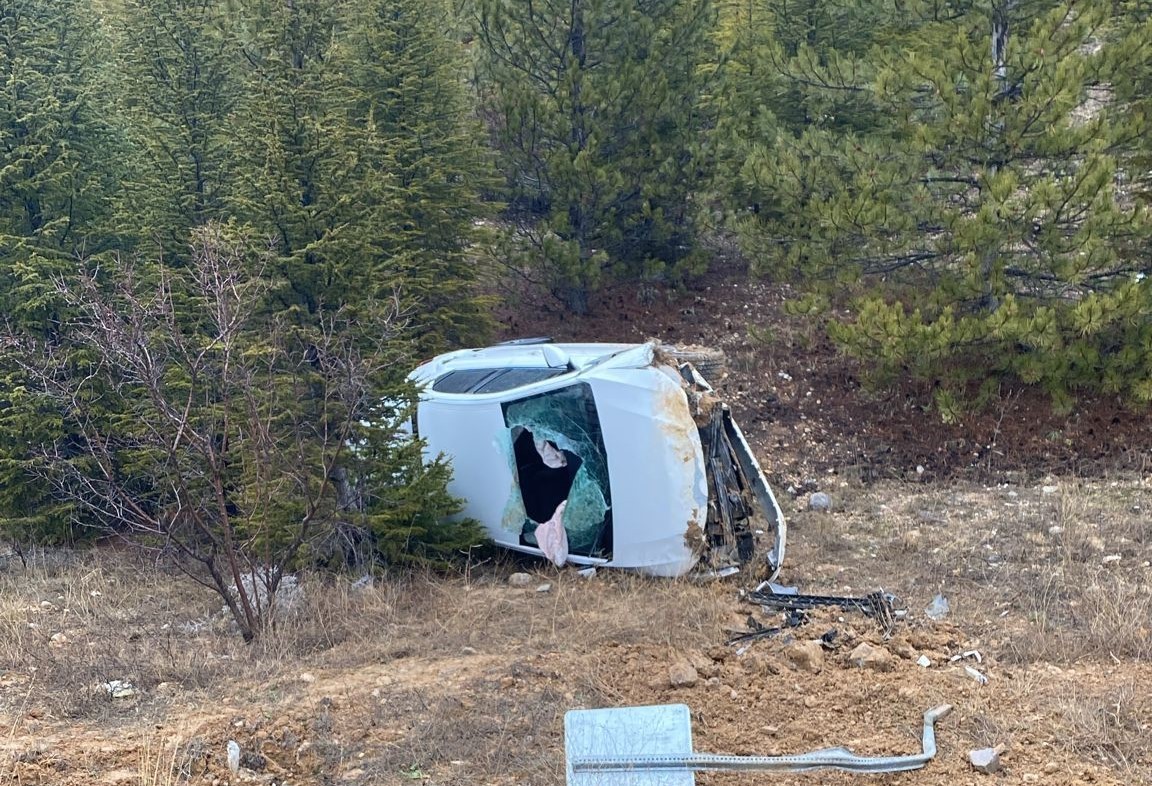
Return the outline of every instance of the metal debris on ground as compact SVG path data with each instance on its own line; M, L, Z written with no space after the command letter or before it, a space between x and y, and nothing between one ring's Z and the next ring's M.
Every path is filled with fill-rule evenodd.
M874 592L862 597L794 594L781 594L771 591L764 591L766 585L762 584L755 590L744 595L745 600L760 606L766 611L800 612L822 607L832 607L847 611L859 611L876 619L884 631L886 637L892 635L897 620L903 618L906 612L899 598L882 590Z
M923 714L922 752L910 755L870 757L858 756L845 747L832 747L801 754L778 756L744 756L698 753L693 750L690 711L686 704L569 711L564 715L567 786L695 786L694 772L702 771L807 772L825 768L857 773L899 772L923 768L937 753L934 724L952 710L951 705L940 705Z

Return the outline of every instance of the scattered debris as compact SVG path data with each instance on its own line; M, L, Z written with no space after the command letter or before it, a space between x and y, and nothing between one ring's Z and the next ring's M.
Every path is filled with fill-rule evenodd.
M518 572L510 575L508 579L508 584L515 587L525 587L532 583L532 577L529 573Z
M988 677L974 668L969 666L965 666L964 669L967 674L981 685L986 685L989 681Z
M120 680L116 679L103 684L103 687L107 692L110 698L115 699L127 698L137 695L137 690L133 684L125 680Z
M956 662L963 659L972 658L978 663L982 663L982 654L977 650L969 650L949 657L950 662Z
M240 762L240 755L241 753L239 744L234 740L227 741L227 767L233 775L239 774Z
M760 605L766 611L785 611L792 612L824 607L835 607L847 611L859 611L875 618L884 630L886 636L890 636L894 629L896 621L904 616L905 612L899 599L895 596L882 590L860 597L789 594L778 594L773 591L763 591L775 586L766 581L755 590L744 595L746 601Z
M821 492L817 492L810 495L808 504L810 510L824 512L830 511L832 506L831 498L828 494Z
M696 581L703 582L726 578L739 573L741 569L735 565L730 565L717 569L713 569L698 571L691 574L691 578Z
M925 668L929 668L932 664L932 660L926 655L921 654L916 662L920 667Z
M583 578L588 579L595 577L597 573L597 569L594 567L588 567L577 570L577 574Z
M695 771L736 771L807 772L824 768L861 773L901 772L921 768L937 754L934 724L952 710L951 705L941 705L924 713L921 753L904 756L871 757L857 756L845 747L831 747L802 754L779 756L737 756L693 752L690 711L685 704L674 705L569 711L565 715L565 749L568 786L590 786L609 783L627 783L633 786L672 784L692 786ZM627 780L606 779L605 773L624 773Z
M938 620L943 619L950 611L950 605L948 599L941 594L937 594L930 604L925 609L925 613L931 620Z
M547 593L551 591L552 587L551 583L544 583L536 587L535 591L538 593Z
M990 774L998 771L1001 767L1000 756L1006 749L1005 745L1001 744L994 747L972 750L969 753L969 760L973 768L979 772Z

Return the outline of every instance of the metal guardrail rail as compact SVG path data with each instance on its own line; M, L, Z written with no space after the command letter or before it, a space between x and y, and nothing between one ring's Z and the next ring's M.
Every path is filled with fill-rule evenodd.
M886 773L919 769L936 756L935 722L953 710L950 704L929 709L923 716L922 751L912 755L869 757L859 756L844 747L834 747L801 754L778 756L736 756L692 752L690 714L685 704L650 707L569 711L565 717L568 786L694 786L693 773L699 771L804 772L826 768L858 773ZM620 748L631 748L633 752L624 753Z

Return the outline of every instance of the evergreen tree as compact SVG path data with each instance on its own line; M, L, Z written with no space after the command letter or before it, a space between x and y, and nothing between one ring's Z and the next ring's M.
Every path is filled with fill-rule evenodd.
M246 56L251 65L242 112L245 168L252 173L234 202L237 213L277 237L290 290L282 295L285 305L299 304L310 312L342 304L357 304L399 295L410 308L416 333L425 336L427 345L476 340L488 322L471 288L477 274L464 255L474 239L473 222L482 214L478 195L485 174L477 137L467 123L466 99L459 71L459 55L439 32L438 3L413 0L359 3L304 0L290 4L253 0L249 5Z
M108 13L108 23L117 38L118 60L115 86L122 105L118 119L136 152L134 170L122 185L118 210L123 232L129 237L155 241L172 258L186 257L191 229L226 216L227 196L238 174L233 167L234 131L232 118L239 91L240 48L234 43L232 0L122 0L121 6Z
M98 86L100 37L87 0L5 0L0 6L0 79L5 87L0 94L0 310L11 318L43 325L51 318L55 302L51 278L73 268L78 253L100 251L106 239L107 198L112 189L117 148L105 120L109 109Z
M1128 102L1111 100L1109 89L1147 59L1151 40L1145 25L1114 24L1109 3L1090 0L1072 5L1022 0L998 0L940 13L938 5L918 4L916 17L868 51L865 78L850 85L875 108L879 123L859 129L819 123L794 130L782 123L771 137L747 145L741 185L761 209L740 222L746 245L763 268L798 271L826 282L862 280L865 293L884 276L884 289L862 298L852 323L832 326L834 335L854 354L880 361L882 368L936 374L968 368L975 377L1004 372L1047 387L1062 405L1071 387L1094 386L1152 399L1152 345L1144 317L1152 302L1137 253L1152 232L1146 209L1125 198L1122 186L1138 139L1146 135L1147 115ZM790 76L800 92L825 90Z
M531 4L512 0L476 0L476 28L480 47L480 87L501 158L511 203L539 213L542 219L528 234L531 252L553 292L574 312L587 311L589 293L607 277L633 278L660 273L677 273L699 264L691 199L709 168L700 146L701 132L710 124L705 97L713 10L709 0L543 0Z
M122 150L106 123L109 111L100 82L102 41L88 0L0 0L0 291L0 309L6 326L44 337L55 336L63 313L61 283L71 280L78 271L80 254L98 253L110 245L108 198L113 189ZM27 473L34 459L29 447L58 437L62 426L56 414L28 397L16 363L24 349L18 341L0 345L0 525L9 537L18 539L29 533L67 537L66 514Z

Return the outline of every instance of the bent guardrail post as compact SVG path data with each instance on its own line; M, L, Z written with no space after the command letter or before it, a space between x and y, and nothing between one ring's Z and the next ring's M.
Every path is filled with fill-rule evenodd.
M737 756L692 752L690 712L686 705L662 705L650 707L568 711L565 717L567 786L693 786L695 771L741 771L804 772L825 768L861 773L899 772L921 768L937 754L934 724L952 710L952 705L942 705L928 710L923 717L922 748L920 753L902 756L863 757L843 747L833 747L801 754L778 756Z

